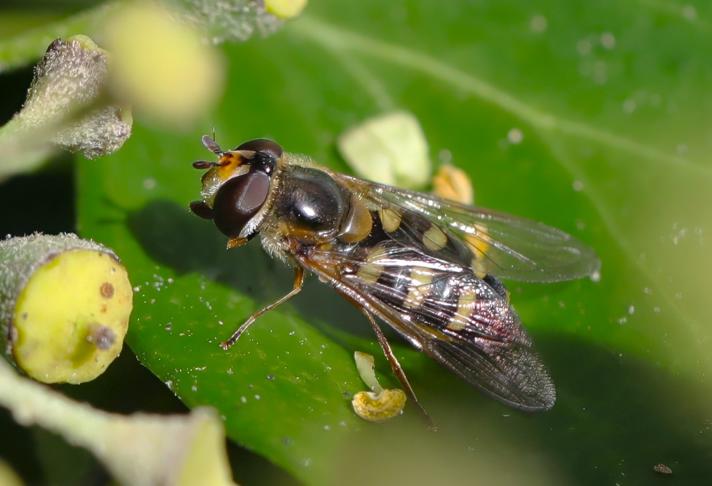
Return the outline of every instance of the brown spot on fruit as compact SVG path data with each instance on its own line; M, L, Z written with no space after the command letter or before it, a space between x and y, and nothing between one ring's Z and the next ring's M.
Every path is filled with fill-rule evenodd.
M114 294L114 288L112 284L108 282L104 282L101 286L100 288L100 292L103 298L111 298Z

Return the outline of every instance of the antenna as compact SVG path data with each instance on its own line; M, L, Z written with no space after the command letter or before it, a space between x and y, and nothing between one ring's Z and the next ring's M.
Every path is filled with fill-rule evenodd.
M210 168L216 165L217 165L217 163L208 161L200 160L198 161L193 162L192 166L196 169L198 169L202 170Z
M201 140L204 147L210 151L217 155L221 155L224 153L216 141L214 131L212 138L207 135L203 135Z

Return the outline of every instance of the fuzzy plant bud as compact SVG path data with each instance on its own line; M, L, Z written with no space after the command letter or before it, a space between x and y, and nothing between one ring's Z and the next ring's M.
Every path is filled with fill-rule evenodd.
M282 20L298 15L304 7L306 0L233 0L229 1L219 0L166 0L166 5L171 5L175 7L177 16L193 25L205 35L208 41L214 44L236 41L240 42L245 41L256 35L266 36L278 30L283 24Z
M420 189L428 183L431 171L431 162L428 155L428 147L424 132L414 115L407 112L399 111L384 114L367 120L343 133L338 140L338 147L342 156L358 176L377 182L412 189Z
M22 108L11 121L0 129L0 179L11 174L30 170L41 163L55 151L61 149L82 153L86 158L94 158L112 153L122 146L131 133L132 117L128 108L109 100L106 91L110 62L108 53L99 47L89 37L78 35L64 39L58 39L51 43L44 55L35 67L33 80Z
M30 236L9 238L0 241L0 345L14 364L32 378L45 383L69 383L76 384L92 380L101 374L120 353L128 326L132 305L132 288L125 270L112 250L94 242L80 239L72 234L49 235L35 234Z
M121 146L131 133L131 115L129 110L116 106L102 106L91 109L103 95L108 73L109 56L107 52L96 45L89 37L78 35L64 40L59 38L53 42L35 69L35 75L22 111L18 115L22 123L29 127L40 127L48 120L59 120L66 114L84 107L91 108L83 115L65 124L51 138L55 144L74 152L80 152L88 158L94 158L114 152Z

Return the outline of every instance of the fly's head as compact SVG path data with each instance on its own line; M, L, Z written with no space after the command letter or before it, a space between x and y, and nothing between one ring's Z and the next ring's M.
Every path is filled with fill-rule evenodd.
M273 180L283 153L282 148L275 142L265 139L256 139L243 143L233 150L223 151L212 137L203 136L202 141L203 145L217 156L217 162L199 161L193 163L193 168L207 170L202 177L201 199L189 204L192 212L203 218L212 220L220 231L235 241L246 241L257 234L265 206L273 189Z

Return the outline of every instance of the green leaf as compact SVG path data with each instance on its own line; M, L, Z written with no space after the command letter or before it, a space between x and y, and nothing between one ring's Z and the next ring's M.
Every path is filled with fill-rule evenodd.
M219 408L231 438L277 463L308 484L366 482L563 484L654 483L653 465L667 463L680 483L694 483L710 476L710 374L709 235L712 230L712 139L709 135L712 11L703 1L681 5L653 0L584 3L563 1L391 2L369 1L312 2L306 13L272 38L224 47L229 64L229 88L217 112L194 134L171 134L140 126L122 150L106 159L78 164L80 232L113 247L124 260L138 289L129 343L140 359L190 406L208 404ZM187 204L198 197L199 177L189 162L206 157L198 136L215 128L219 142L230 147L252 137L274 137L289 151L306 153L337 170L348 171L336 154L335 138L353 123L394 108L409 110L421 121L435 160L450 159L473 177L478 204L544 221L576 235L596 248L603 262L601 280L542 286L511 284L512 298L557 383L559 398L553 411L529 417L491 401L394 337L398 355L422 401L440 426L440 433L428 432L411 405L404 416L382 426L360 422L350 409L350 394L363 388L351 357L354 349L380 355L364 319L330 289L314 281L289 304L262 317L229 353L216 346L251 312L288 290L291 273L262 253L257 241L231 253L213 226L188 214ZM377 370L394 386L384 359L377 358Z

